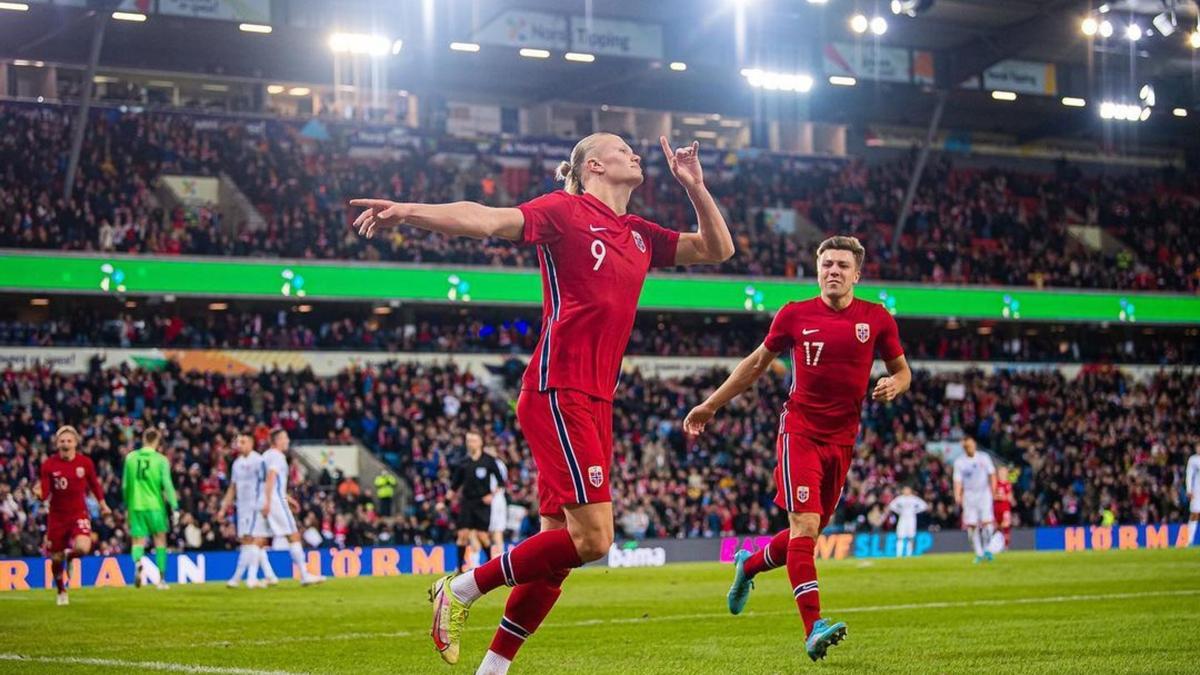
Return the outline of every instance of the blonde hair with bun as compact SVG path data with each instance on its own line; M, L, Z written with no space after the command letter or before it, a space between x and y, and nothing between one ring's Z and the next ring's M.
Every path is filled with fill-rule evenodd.
M587 136L579 141L574 147L570 155L570 160L561 162L558 166L555 173L556 180L563 182L565 191L571 194L580 195L584 193L583 179L584 173L584 164L588 155L592 152L600 138L607 133L599 132Z

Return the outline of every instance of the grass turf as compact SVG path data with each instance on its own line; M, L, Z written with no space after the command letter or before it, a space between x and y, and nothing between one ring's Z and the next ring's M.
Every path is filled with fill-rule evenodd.
M526 646L511 670L512 674L625 673L970 672L1196 672L1195 638L1200 619L1200 550L1176 549L1074 553L1010 553L977 567L964 555L942 555L911 559L818 563L825 615L848 623L849 637L815 665L804 655L802 628L783 569L760 575L745 614L732 618L724 607L732 567L715 564L686 564L654 569L587 569L573 573L553 614ZM147 670L187 672L436 673L472 675L488 645L506 597L503 589L475 604L464 639L462 661L453 669L441 662L428 641L430 577L333 579L321 587L302 588L290 580L270 590L228 590L221 584L154 589L83 589L72 592L70 607L56 608L52 591L0 593L0 672L125 673Z

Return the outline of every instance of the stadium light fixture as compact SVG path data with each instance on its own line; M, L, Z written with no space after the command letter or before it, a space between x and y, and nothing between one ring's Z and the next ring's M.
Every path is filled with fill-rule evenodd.
M1143 37L1143 30L1137 23L1130 23L1125 30L1125 35L1126 39L1132 42L1135 42L1139 40Z
M1110 101L1106 101L1101 104L1099 112L1102 119L1108 120L1127 121L1134 122L1145 121L1151 116L1150 108L1144 108L1138 105L1126 104L1118 103Z
M21 11L29 11L29 5L25 3L11 2L0 2L0 10Z
M545 59L550 57L550 52L544 49L528 48L521 48L519 51L520 56L528 58L534 58Z
M1113 24L1107 20L1102 20L1098 27L1098 31L1102 38L1108 38L1112 36L1114 32Z
M881 16L875 16L870 21L870 31L877 36L881 36L887 32L888 28L888 22Z
M698 117L691 116L687 117L682 117L680 121L684 124L696 126L703 126L707 124L708 120L704 117Z
M793 74L769 72L756 69L746 69L741 72L751 87L764 89L770 91L784 91L800 93L806 93L810 91L814 82L812 76L805 74Z
M1174 108L1172 112L1175 117L1186 118L1188 115L1188 111L1184 108Z
M391 51L392 55L398 55L401 51L403 47L403 39L395 39L392 43L391 47Z
M857 82L856 78L847 76L839 76L835 75L829 77L828 80L830 84L838 86L855 86Z
M823 5L827 4L828 0L807 0L808 4L817 5Z
M267 90L268 94L274 94L272 95L280 94L284 93L286 89L283 85L271 84L273 85L268 85Z
M241 23L239 26L239 30L243 32L262 34L270 34L273 30L272 26L268 25L249 23Z
M19 59L12 60L12 65L20 67L21 66L39 68L45 67L45 62L40 60L34 61Z
M328 44L331 50L335 53L365 54L376 57L384 56L395 49L393 41L384 36L353 33L335 33L330 36Z
M32 298L29 303L33 306L49 306L50 302L49 298L42 298Z
M583 63L591 63L595 61L595 55L588 53L567 52L564 56L565 59L569 61Z
M673 71L679 72L683 72L687 70L687 64L684 62L677 61L669 63L669 68Z
M1060 100L1064 106L1071 107L1086 107L1086 99L1075 97L1064 97Z
M1196 49L1200 49L1200 29L1190 34L1189 39L1189 44L1191 48Z
M1177 26L1176 14L1173 9L1159 14L1154 17L1152 21L1153 25L1163 37L1168 37L1176 32Z
M1015 92L1000 90L991 91L992 98L996 100L1011 102L1017 100L1017 95Z
M213 302L208 305L208 309L211 311L224 311L228 309L228 304L224 302Z
M850 20L850 27L852 31L858 34L863 34L869 29L870 23L867 17L862 14L854 14Z
M311 94L311 89L307 87L294 87L288 90L288 94L292 96L298 97L302 97L307 96Z
M201 85L201 89L205 91L220 93L227 92L229 91L229 86L224 84L214 83L205 83Z
M1090 37L1095 35L1098 31L1099 27L1099 22L1093 17L1089 16L1081 22L1081 30L1083 34Z
M451 42L449 46L451 50L462 52L475 53L480 51L480 45L476 43L464 42Z
M135 22L144 22L147 20L147 16L141 13L116 11L111 14L112 18L116 20Z
M905 15L910 17L914 17L931 9L935 0L892 0L889 7L894 15Z
M1153 107L1156 103L1156 93L1154 87L1150 84L1145 84L1139 91L1139 99L1145 106Z

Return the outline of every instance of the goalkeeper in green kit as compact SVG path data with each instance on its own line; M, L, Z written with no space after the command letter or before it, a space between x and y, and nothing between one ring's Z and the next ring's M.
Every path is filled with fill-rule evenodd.
M131 554L134 561L134 577L137 588L142 585L141 564L149 536L153 536L156 561L160 576L157 588L162 591L168 588L165 582L167 573L167 534L170 528L165 506L171 507L171 521L177 520L178 499L171 479L170 464L166 457L157 451L162 437L158 430L151 428L142 434L143 447L128 454L125 459L123 489L132 546Z

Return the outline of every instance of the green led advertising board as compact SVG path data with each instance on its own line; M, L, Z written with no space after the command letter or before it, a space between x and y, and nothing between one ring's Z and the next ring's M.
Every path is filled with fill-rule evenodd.
M187 295L214 298L277 298L309 301L342 300L540 305L541 283L537 270L454 266L423 266L332 261L77 255L0 251L0 290L64 294ZM1200 295L974 286L940 286L905 283L860 283L857 296L882 303L899 317L1175 324L1200 324ZM699 275L656 274L648 277L639 305L645 309L704 312L772 312L788 301L810 297L817 293L814 279L745 278Z

